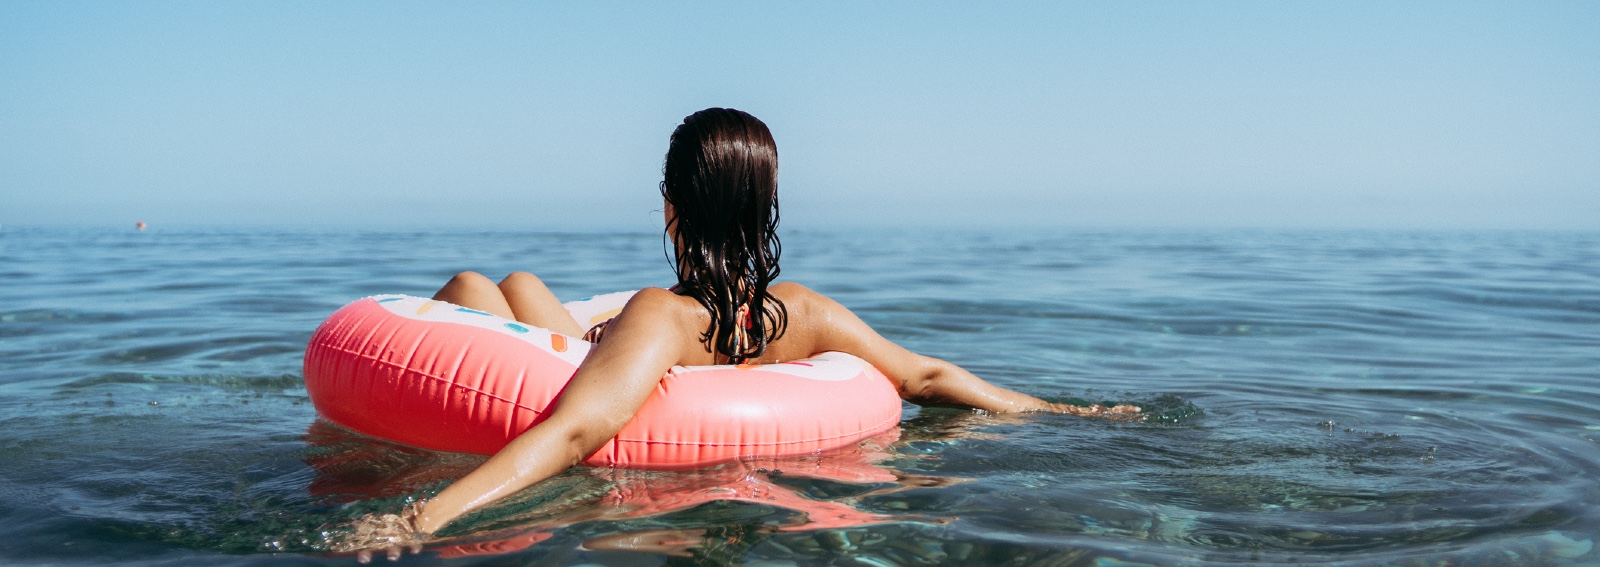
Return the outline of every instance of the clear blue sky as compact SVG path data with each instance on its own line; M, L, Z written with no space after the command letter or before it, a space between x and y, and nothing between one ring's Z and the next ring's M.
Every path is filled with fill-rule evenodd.
M769 123L779 143L787 228L889 224L906 226L1600 228L1600 2L1274 2L924 3L700 3L685 7L625 3L199 2L73 2L0 0L0 225L40 225L337 225L522 229L597 227L652 230L659 226L657 181L668 134L685 114L711 105L746 109Z

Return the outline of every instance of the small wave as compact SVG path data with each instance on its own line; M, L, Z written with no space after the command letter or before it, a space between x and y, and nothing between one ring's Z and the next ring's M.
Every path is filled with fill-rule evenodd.
M249 376L218 374L188 375L170 375L124 372L110 372L87 377L62 384L59 390L70 390L85 389L110 384L185 384L211 386L223 388L255 388L278 389L300 388L304 386L304 378L299 375L285 374L273 376Z
M134 318L127 314L95 312L82 312L66 310L33 309L7 312L0 312L0 325L16 323L30 323L48 321L68 321L86 323L101 323L125 321ZM0 329L6 328L1 325Z

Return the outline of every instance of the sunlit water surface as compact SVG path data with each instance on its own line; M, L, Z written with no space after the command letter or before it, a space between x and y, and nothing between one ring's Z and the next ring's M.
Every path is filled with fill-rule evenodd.
M836 298L887 336L915 350L954 361L997 383L1054 400L1135 402L1150 411L1144 424L1044 415L1001 417L910 407L899 430L836 454L672 473L574 469L448 529L443 539L402 564L1096 565L1336 562L1346 565L1600 565L1600 233L1178 232L944 233L787 233L783 275ZM302 385L301 355L313 327L344 302L375 293L429 294L455 271L536 271L564 298L671 282L658 234L31 230L7 228L0 241L0 564L309 564L354 562L328 550L354 517L431 495L479 462L476 457L430 453L369 440L317 422Z

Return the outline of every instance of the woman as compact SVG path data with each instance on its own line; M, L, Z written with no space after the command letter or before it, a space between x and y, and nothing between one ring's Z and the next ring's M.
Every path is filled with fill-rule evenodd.
M671 289L647 288L637 293L617 317L592 329L582 329L550 291L532 274L514 273L498 284L471 271L457 275L433 297L563 333L598 341L543 423L526 431L482 465L422 505L412 507L403 515L371 519L358 529L387 540L390 558L398 556L400 544L410 547L453 520L569 468L611 438L631 419L671 366L780 362L804 358L823 351L841 351L863 358L887 375L903 398L916 403L965 407L994 412L1046 411L1088 416L1135 418L1140 408L1126 405L1081 407L1057 404L995 386L950 363L912 353L877 334L849 310L820 294L794 283L771 283L778 275L777 151L768 128L753 116L737 110L713 108L690 115L672 134L664 167L665 232L674 244L678 284Z

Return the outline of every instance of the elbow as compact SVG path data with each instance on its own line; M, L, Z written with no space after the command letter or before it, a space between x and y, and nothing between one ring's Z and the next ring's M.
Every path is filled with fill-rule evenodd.
M918 403L937 402L941 397L939 393L941 384L951 364L939 359L923 356L914 372L902 385L901 394L903 398Z
M564 440L564 450L562 457L561 469L569 468L578 464L592 451L589 447L592 442L589 435L585 434L582 430L574 430L568 432Z
M585 427L574 427L565 432L564 441L565 452L564 456L564 468L574 466L582 462L585 458L599 449L614 437L626 423L608 419L605 423L595 423Z

